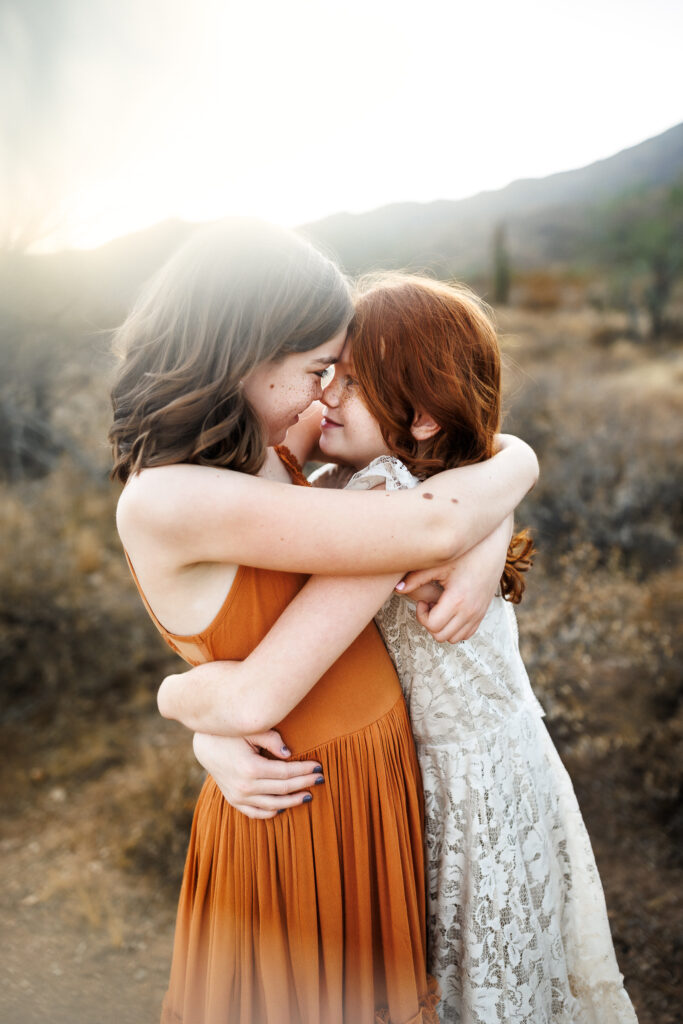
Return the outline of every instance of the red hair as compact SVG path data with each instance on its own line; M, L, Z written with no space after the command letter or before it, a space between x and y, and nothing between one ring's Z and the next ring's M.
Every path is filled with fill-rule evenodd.
M501 359L497 334L487 307L464 286L446 284L418 276L389 273L364 278L360 281L350 333L355 372L368 407L378 422L387 446L421 480L445 469L476 463L491 458L495 451L495 434L499 431L501 416ZM526 587L521 574L529 569L534 545L526 529L512 538L501 584L504 598L518 604ZM410 431L416 411L427 413L441 428L431 439L417 442Z

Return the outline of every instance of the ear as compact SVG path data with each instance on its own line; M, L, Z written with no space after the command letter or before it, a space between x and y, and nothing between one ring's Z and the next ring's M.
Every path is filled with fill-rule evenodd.
M411 433L415 440L422 441L429 439L439 432L441 428L427 413L416 411L413 420L411 427Z

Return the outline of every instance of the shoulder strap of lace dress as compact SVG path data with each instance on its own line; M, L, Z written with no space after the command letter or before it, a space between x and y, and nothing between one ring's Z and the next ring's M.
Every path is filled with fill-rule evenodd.
M416 486L419 481L400 460L393 456L386 456L377 457L367 466L355 474L346 486L352 489L370 489L384 483L387 490L409 489Z

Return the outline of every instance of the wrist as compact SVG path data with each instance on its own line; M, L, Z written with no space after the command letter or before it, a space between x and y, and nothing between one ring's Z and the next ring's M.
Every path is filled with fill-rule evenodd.
M194 732L192 741L193 751L196 759L205 770L210 771L207 762L209 761L211 750L214 745L215 737L203 732Z

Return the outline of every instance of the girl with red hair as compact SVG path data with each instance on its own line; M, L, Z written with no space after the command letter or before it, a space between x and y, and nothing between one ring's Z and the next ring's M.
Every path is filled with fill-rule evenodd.
M521 599L531 551L531 539L524 532L512 538L497 592L486 596L482 620L461 623L458 644L439 642L437 588L447 577L433 570L413 574L407 586L393 577L311 578L253 653L242 664L214 662L163 681L159 707L195 730L231 735L244 731L232 684L248 685L255 702L283 689L304 695L374 614L398 673L410 713L425 788L429 967L441 986L440 1021L464 1024L632 1024L636 1018L616 963L599 876L571 783L547 733L520 654L513 604ZM416 277L389 273L361 284L345 350L323 395L321 450L330 458L357 470L348 487L381 491L385 497L415 486L444 469L482 462L494 454L501 415L500 354L496 333L485 307L467 290ZM394 586L419 599L416 606L391 590Z

